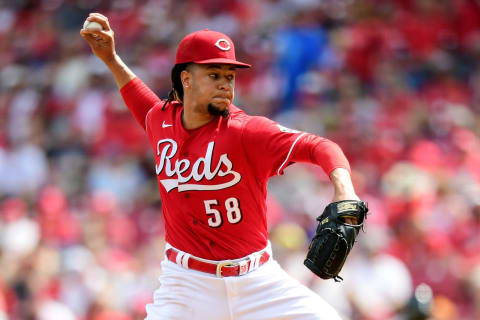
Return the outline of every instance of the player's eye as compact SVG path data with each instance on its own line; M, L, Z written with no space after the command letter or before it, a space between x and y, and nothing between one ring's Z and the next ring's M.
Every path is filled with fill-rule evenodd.
M235 77L234 75L228 75L227 78L229 81L233 81Z
M210 74L209 73L209 77L213 79L218 79L218 74L214 73Z

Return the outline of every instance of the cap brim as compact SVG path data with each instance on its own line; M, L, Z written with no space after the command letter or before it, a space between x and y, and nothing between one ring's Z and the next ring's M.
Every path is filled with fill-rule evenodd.
M197 61L193 61L194 63L199 64L226 64L233 65L240 68L249 68L252 66L249 64L243 63L235 60L224 58L213 58L215 59L210 59Z

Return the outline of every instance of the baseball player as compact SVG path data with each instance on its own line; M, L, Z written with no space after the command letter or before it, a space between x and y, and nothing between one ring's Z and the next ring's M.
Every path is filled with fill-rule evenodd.
M329 176L334 188L334 201L351 199L358 200L351 182L349 164L341 150L335 143L314 135L286 128L264 117L249 116L233 104L236 71L251 65L236 60L233 41L226 35L216 31L202 30L189 34L179 44L172 73L172 90L166 100L159 99L122 61L115 51L113 32L106 17L98 13L91 13L87 19L102 24L103 31L80 30L81 36L88 42L94 54L100 58L112 72L124 100L134 117L146 132L155 156L155 165L165 222L167 244L160 279L161 287L155 291L153 303L146 306L147 319L245 320L290 319L301 320L320 319L327 320L341 319L336 311L316 294L287 275L273 258L267 232L266 205L267 180L274 175L282 174L286 167L295 162L306 162L320 165Z

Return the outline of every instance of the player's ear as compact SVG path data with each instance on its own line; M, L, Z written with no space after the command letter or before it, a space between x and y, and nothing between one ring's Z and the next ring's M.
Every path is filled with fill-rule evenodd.
M192 78L192 74L187 70L183 70L180 74L180 78L183 86L184 88L188 88L191 84Z

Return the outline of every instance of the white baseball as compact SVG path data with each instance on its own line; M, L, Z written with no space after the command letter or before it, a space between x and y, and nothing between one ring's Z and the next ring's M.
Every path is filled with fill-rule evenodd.
M103 30L103 29L102 25L97 22L87 20L84 22L83 29L88 30L96 31L97 30Z

